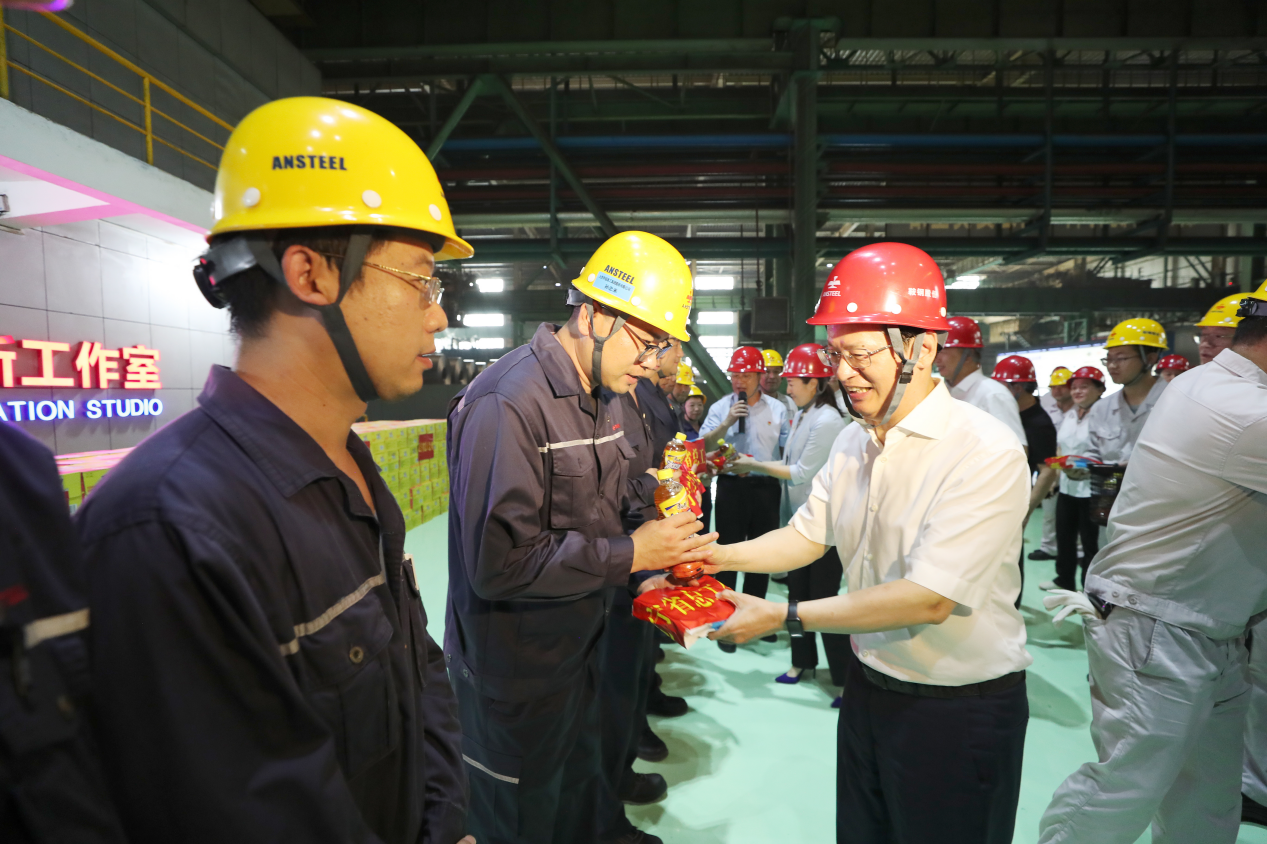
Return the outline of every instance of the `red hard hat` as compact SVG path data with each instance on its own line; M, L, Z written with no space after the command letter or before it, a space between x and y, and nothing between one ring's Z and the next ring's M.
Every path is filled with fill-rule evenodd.
M1004 383L1021 383L1038 382L1034 365L1029 359L1019 355L1012 355L999 360L996 364L991 376L994 380Z
M1105 382L1103 373L1099 368L1091 366L1082 366L1074 372L1071 380L1081 378L1097 381L1103 386Z
M834 373L832 369L824 364L819 357L818 352L823 347L814 343L807 343L796 347L787 356L782 374L784 378L792 377L811 378L830 378Z
M763 357L760 350L751 346L741 346L734 351L727 371L731 373L763 373L766 369Z
M807 323L815 325L867 324L907 326L935 331L949 331L950 325L946 318L946 296L943 276L936 262L924 251L905 243L887 242L865 246L850 253L834 267L826 282L814 315Z
M1180 372L1186 371L1191 368L1190 362L1183 356L1176 354L1168 354L1160 359L1156 366L1157 371L1166 370L1174 370Z
M983 348L982 333L977 322L969 317L955 316L948 319L950 327L946 341L943 345L944 348Z

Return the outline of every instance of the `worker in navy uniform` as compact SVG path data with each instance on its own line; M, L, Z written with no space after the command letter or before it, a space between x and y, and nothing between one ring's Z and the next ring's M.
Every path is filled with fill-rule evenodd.
M456 708L441 650L429 637L411 561L403 555L405 520L365 445L351 429L372 398L397 399L421 389L435 333L446 327L434 261L470 256L470 245L456 237L436 175L416 143L383 118L346 102L306 97L277 100L248 114L231 134L218 176L211 244L194 275L210 304L227 307L241 345L234 370L214 366L195 408L147 439L110 472L77 513L90 577L92 667L104 766L129 839L138 842L363 842L367 844L474 844L464 828L467 802ZM321 148L347 161L347 171L271 170L276 151Z
M104 844L125 841L107 790L86 708L90 700L84 633L89 623L85 576L80 549L53 456L41 443L8 423L0 422L0 575L0 841L10 844L73 842Z
M449 519L450 593L444 646L458 697L472 796L470 827L481 844L591 844L596 841L601 762L597 697L599 642L615 590L630 588L630 574L710 558L713 535L696 535L700 525L690 513L644 523L629 536L621 517L628 510L627 467L633 453L616 395L630 392L672 338L685 339L693 283L688 265L667 242L646 233L626 232L607 240L590 259L568 294L573 313L564 327L542 324L531 341L488 367L455 399L449 417L451 507ZM630 842L655 841L634 829L615 839ZM642 586L668 585L662 574Z

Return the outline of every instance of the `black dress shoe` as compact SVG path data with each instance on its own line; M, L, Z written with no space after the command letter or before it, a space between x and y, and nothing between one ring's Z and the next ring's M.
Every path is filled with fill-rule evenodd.
M601 844L663 844L662 839L654 835L633 828L632 830L617 838L611 839L605 839Z
M669 751L665 742L647 726L642 732L639 738L636 753L637 758L650 762L660 762L667 758Z
M647 713L661 717L678 717L684 715L689 711L689 707L684 698L664 694L660 689L654 689L649 696L647 707Z
M1245 823L1267 827L1267 808L1254 800L1247 795L1242 794L1242 806L1241 823Z
M772 634L768 636L761 637L761 641L768 642L777 642L778 638L777 634Z
M1056 559L1055 556L1040 548L1034 550L1028 555L1027 559L1031 561L1051 561Z
M619 796L623 803L635 805L646 805L657 801L663 798L667 792L667 783L662 775L654 773L635 773L627 782L625 788Z
M720 650L725 653L735 653L738 647L733 643L725 642L719 640L717 644Z

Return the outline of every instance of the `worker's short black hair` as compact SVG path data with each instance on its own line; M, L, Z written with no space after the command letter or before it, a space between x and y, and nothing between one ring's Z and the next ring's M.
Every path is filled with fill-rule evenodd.
M1267 338L1267 317L1248 316L1242 318L1236 328L1232 343L1233 346L1244 345L1257 345Z
M1038 386L1036 382L1014 382L1014 385L1019 387L1030 395L1036 393Z
M252 267L228 280L221 290L228 303L231 330L241 338L259 338L279 305L279 296L288 294L280 284L259 267ZM323 255L344 255L354 226L324 226L273 230L262 234L270 237L272 251L279 261L289 247L296 245L303 246ZM389 241L398 230L382 228L374 231L367 254L372 254ZM408 231L410 235L423 237L437 253L444 245L443 237ZM211 237L210 245L214 246L240 233L228 233ZM339 258L326 258L337 270L342 267ZM353 286L361 280L359 274Z

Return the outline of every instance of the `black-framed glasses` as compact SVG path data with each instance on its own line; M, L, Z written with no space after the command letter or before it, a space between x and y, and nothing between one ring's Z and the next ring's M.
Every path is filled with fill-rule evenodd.
M1107 356L1101 359L1101 364L1107 367L1110 366L1123 364L1132 361L1140 360L1141 358L1135 355L1123 355L1125 356L1111 357Z
M871 362L871 358L875 355L890 349L884 348L858 353L842 353L829 348L820 348L817 353L821 362L834 370L838 368L842 360L857 372L868 367Z
M622 326L634 341L636 346L641 344L642 348L634 362L640 364L653 354L656 361L660 360L673 348L672 339L666 340L661 344L647 341L634 333L627 323Z
M439 305L443 295L443 282L440 278L391 267L364 260L362 264L382 271L418 290L420 295L420 306L423 310L432 305ZM344 256L327 253L319 253L329 258L343 260Z

